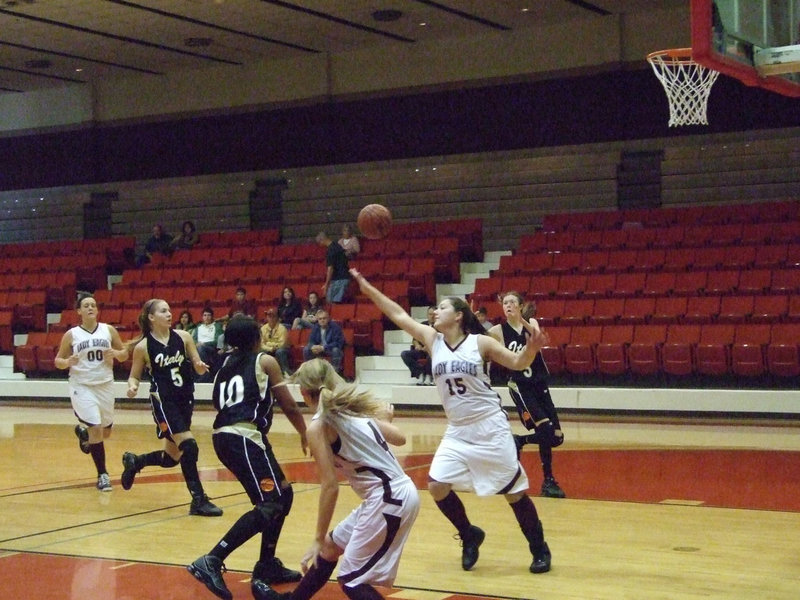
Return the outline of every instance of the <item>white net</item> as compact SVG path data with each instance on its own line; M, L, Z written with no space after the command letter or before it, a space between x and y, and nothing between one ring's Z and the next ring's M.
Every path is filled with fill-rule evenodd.
M669 126L694 125L708 125L707 106L711 88L720 73L707 68L693 61L691 57L691 49L680 50L669 50L651 53L647 58L667 94L670 113Z

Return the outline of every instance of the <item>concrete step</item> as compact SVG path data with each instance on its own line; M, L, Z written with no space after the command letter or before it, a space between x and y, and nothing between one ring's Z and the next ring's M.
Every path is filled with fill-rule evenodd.
M18 380L26 378L25 374L20 372L15 373L13 369L13 355L0 355L0 380Z

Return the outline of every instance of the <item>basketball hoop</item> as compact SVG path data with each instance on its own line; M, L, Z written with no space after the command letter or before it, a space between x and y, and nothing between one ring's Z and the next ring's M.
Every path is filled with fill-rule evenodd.
M647 59L666 92L669 104L670 113L669 126L692 125L708 125L707 104L711 88L720 73L705 67L692 60L692 48L683 48L653 52L647 55Z

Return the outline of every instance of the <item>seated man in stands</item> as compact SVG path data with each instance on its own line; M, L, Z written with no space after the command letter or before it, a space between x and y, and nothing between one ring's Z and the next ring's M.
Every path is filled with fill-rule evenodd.
M342 374L343 350L345 343L344 334L341 326L330 319L328 312L323 310L317 313L317 322L313 327L307 344L303 349L303 357L305 361L315 358L327 358L338 374Z
M223 328L221 323L214 320L214 314L212 307L204 307L201 321L192 332L192 336L196 344L201 360L209 366L209 371L197 379L198 382L209 382L213 380L213 376L219 363L218 356L219 358L218 346L223 335Z
M422 343L417 340L412 339L412 343L410 348L401 352L401 358L404 363L409 369L412 377L418 380L416 385L425 385L427 379L433 386L432 369L431 362L429 354ZM435 307L430 306L427 311L427 319L421 323L428 325L432 325L435 320Z
M260 328L261 338L261 349L262 351L275 357L280 366L284 376L289 376L289 356L288 331L285 325L279 321L277 312L274 308L270 308L265 311L266 317L266 323Z
M236 290L234 299L231 300L230 308L228 316L230 318L237 314L243 314L250 317L255 318L256 310L256 304L255 300L247 298L246 288L240 287Z
M151 261L154 254L162 254L167 256L171 255L174 249L172 245L173 237L165 232L161 224L157 224L153 226L152 235L147 241L145 245L144 254L139 256L136 261L139 267Z

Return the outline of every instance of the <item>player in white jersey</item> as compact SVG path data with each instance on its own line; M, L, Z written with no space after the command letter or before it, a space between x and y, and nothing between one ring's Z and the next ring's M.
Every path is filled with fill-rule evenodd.
M447 429L433 458L429 473L429 490L438 507L456 528L462 542L462 568L469 571L479 559L479 548L485 537L484 531L471 523L455 491L473 491L479 495L503 494L511 507L533 556L529 572L542 573L550 570L551 556L535 506L527 494L528 480L518 459L512 432L498 394L490 386L488 363L495 362L514 371L528 368L547 339L546 333L525 323L530 335L520 353L512 352L495 339L487 335L466 302L462 298L449 297L442 299L437 306L433 326L418 323L398 304L375 288L355 268L349 271L362 291L392 322L431 349L433 375L448 421Z
M315 540L302 559L304 576L297 588L282 597L294 600L306 600L323 587L339 561L338 582L350 600L373 600L384 597L372 586L391 587L395 579L402 551L419 510L419 497L415 485L403 470L387 444L403 445L406 437L391 421L391 407L374 399L369 393L358 391L354 385L343 382L329 363L319 358L302 364L292 378L299 386L305 401L316 413L307 431L308 442L320 476L321 487ZM362 499L362 503L328 533L338 495L337 471L345 476L356 494Z
M66 331L61 341L54 365L61 370L69 369L70 400L75 414L80 422L74 429L83 452L92 456L97 472L97 488L102 491L112 491L111 483L106 469L104 439L110 436L114 416L113 359L124 362L129 354L114 326L98 322L98 309L94 296L82 292L78 297L76 308L82 324Z

